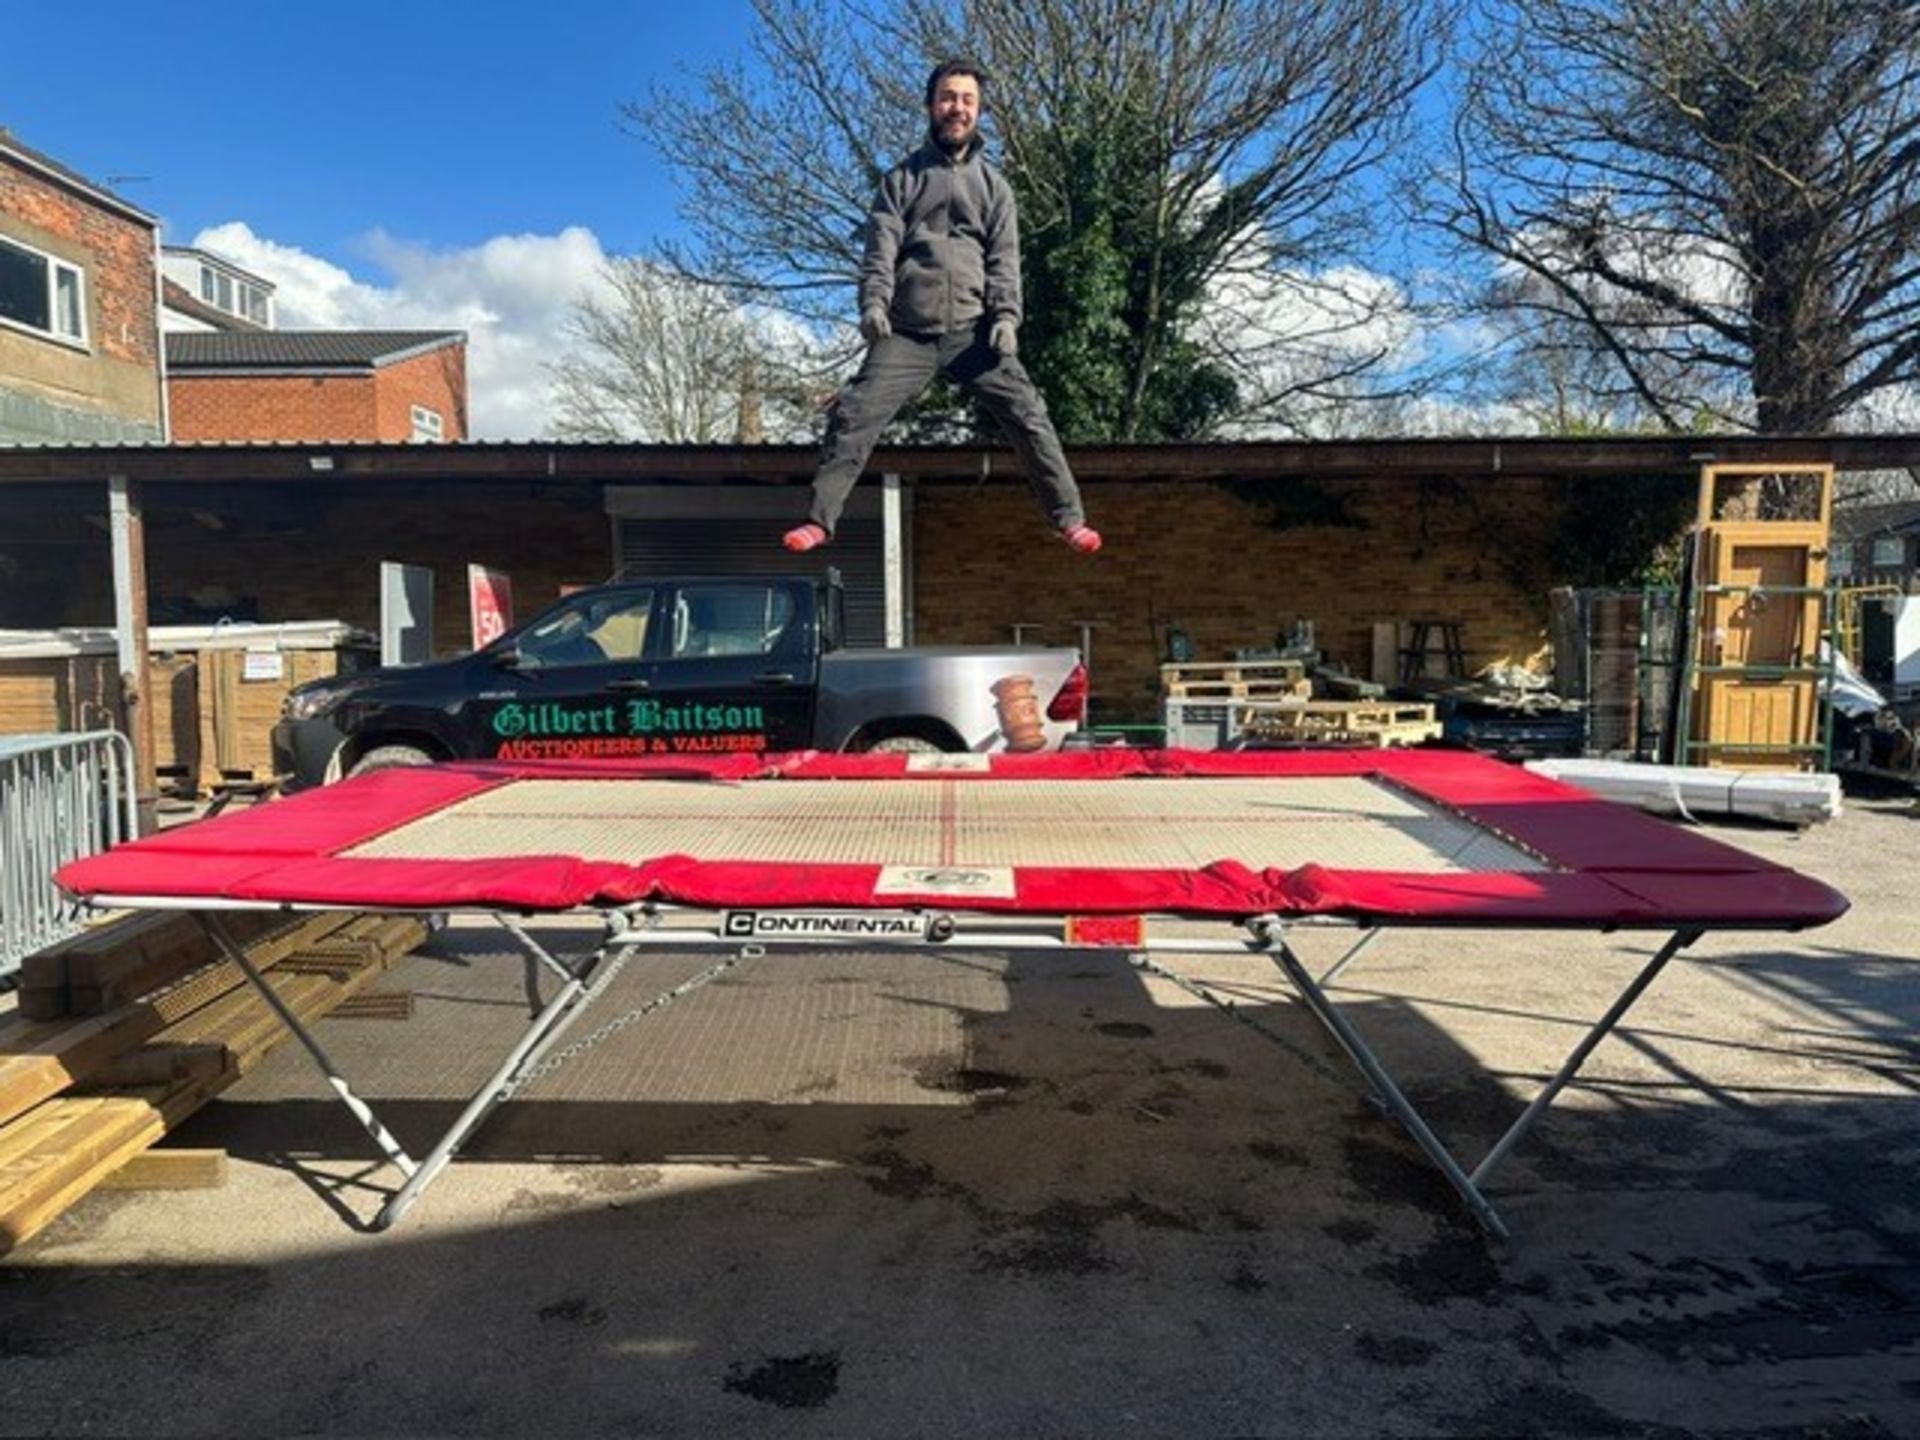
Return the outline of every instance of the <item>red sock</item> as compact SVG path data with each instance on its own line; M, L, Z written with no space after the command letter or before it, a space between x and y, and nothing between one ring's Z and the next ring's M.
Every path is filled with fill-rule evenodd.
M1083 522L1065 528L1060 532L1062 540L1079 553L1090 554L1102 549L1102 538L1098 531Z
M830 537L827 531L819 525L809 522L793 528L785 533L782 542L786 549L793 552L802 553L827 543Z

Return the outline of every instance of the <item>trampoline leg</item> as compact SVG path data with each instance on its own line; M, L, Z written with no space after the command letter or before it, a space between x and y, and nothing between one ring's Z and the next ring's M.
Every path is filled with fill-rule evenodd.
M521 930L509 924L507 928L539 957L568 977L565 984L538 1014L490 1078L479 1088L450 1128L373 1219L371 1228L382 1232L400 1219L494 1108L507 1097L523 1069L537 1062L577 1012L576 1003L587 989L587 978L606 956L610 947L602 943L576 969L568 970L550 957Z
M416 1163L353 1090L316 1039L268 983L216 916L206 912L196 912L196 918L221 952L241 969L251 984L308 1052L342 1103L392 1163L410 1178L417 1173Z
M487 1082L478 1090L451 1127L406 1182L373 1219L372 1229L385 1230L400 1219L494 1109L526 1083L539 1063L619 972L628 955L617 956L602 974L596 974L616 949L630 953L642 941L623 926L611 926L606 940L571 970L549 955L518 926L505 926L545 963L567 977L567 983L541 1011ZM706 984L742 960L764 953L759 946L743 946L739 952L601 1028L605 1035ZM598 1036L583 1041L576 1049L592 1045Z
M1682 930L1671 936L1582 1040L1548 1084L1539 1093L1472 1172L1471 1179L1477 1183L1485 1180L1529 1131L1565 1086L1571 1081L1591 1054L1674 955L1691 945L1704 932L1697 930Z
M1351 1024L1340 1014L1281 936L1271 940L1269 953L1285 972L1312 1013L1321 1021L1374 1089L1381 1100L1458 1193L1481 1225L1496 1238L1507 1239L1508 1232L1497 1211L1415 1110Z

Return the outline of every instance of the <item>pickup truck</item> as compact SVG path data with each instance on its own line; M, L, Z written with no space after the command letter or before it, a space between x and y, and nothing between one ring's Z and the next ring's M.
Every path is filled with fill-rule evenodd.
M296 688L271 736L276 770L294 790L377 769L457 758L560 759L801 750L968 752L1057 749L1084 719L1088 675L1075 649L846 648L843 591L832 572L822 578L666 578L617 582L577 592L476 652L449 661L340 674Z

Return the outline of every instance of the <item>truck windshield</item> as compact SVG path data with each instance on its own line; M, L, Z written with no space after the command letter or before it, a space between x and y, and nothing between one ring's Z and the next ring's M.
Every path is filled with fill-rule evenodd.
M641 590L580 597L564 604L516 637L516 647L522 664L545 668L636 661L643 657L653 592Z

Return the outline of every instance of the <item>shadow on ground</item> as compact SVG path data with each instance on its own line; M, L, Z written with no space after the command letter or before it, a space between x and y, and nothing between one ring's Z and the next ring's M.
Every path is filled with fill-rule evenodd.
M394 1234L356 1235L339 1219L371 1215L392 1172L337 1161L370 1152L363 1136L285 1055L180 1135L301 1178L311 1193L259 1192L306 1209L257 1263L233 1264L215 1231L187 1258L93 1257L152 1197L96 1198L0 1276L1 1429L51 1430L672 1434L790 1432L802 1418L827 1433L1088 1434L1892 1435L1920 1430L1920 1214L1916 1214L1912 961L1814 948L1710 956L1710 976L1760 1000L1786 997L1806 1023L1772 1055L1746 1044L1726 1081L1713 1027L1635 1029L1492 1185L1517 1239L1488 1243L1414 1147L1332 1070L1322 1033L1257 970L1214 977L1251 1025L1153 993L1116 957L918 962L843 955L764 961L597 1046L497 1114L465 1158ZM414 1022L329 1022L342 1062L368 1061L382 1116L418 1154L519 1023L526 988L482 941L454 936L395 975L418 997ZM1504 1128L1594 1007L1508 1005L1556 1040L1491 1073L1432 1017L1358 971L1338 996L1444 1135L1471 1160ZM922 1053L881 1055L877 1032L946 1037ZM1488 1022L1504 1007L1485 996L1459 1006Z

